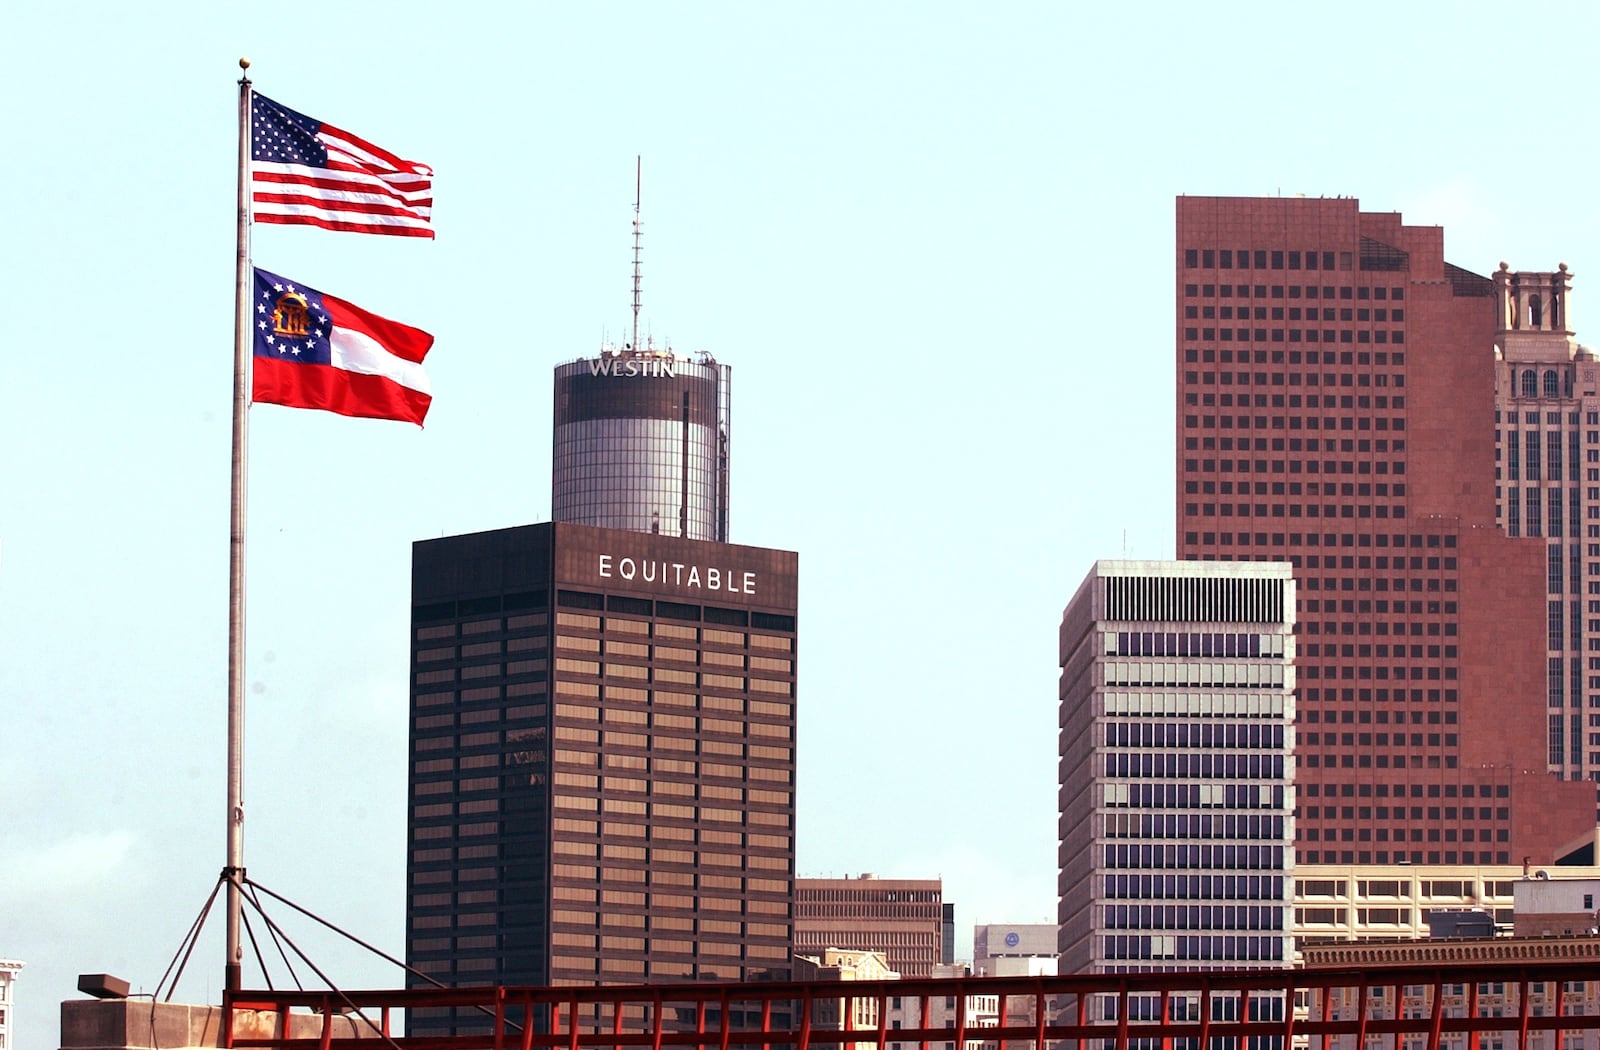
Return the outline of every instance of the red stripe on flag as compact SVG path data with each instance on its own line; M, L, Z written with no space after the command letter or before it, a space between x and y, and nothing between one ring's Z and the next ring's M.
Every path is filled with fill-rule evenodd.
M258 223L293 225L309 225L330 230L374 234L417 237L433 239L436 233L430 228L387 224L379 222L348 222L330 219L322 216L294 215L279 215L258 212L253 214L253 220Z
M417 196L432 191L427 184L416 190L406 190L389 182L364 175L345 177L337 175L324 175L292 174L280 172L256 171L252 180L258 194L276 186L304 186L341 193L360 192L389 196L409 207L429 207L433 198ZM316 169L323 172L330 169Z
M395 171L410 172L418 168L426 169L430 175L432 170L420 163L403 159L355 135L323 122L318 131L318 138L323 139L325 144L338 148L345 142L389 164ZM369 165L369 170L377 170Z
M351 417L388 419L422 425L431 403L431 395L407 388L382 377L349 372L329 365L316 365L260 356L253 358L252 381L252 401L301 408L324 410Z
M339 298L323 293L322 300L335 328L365 333L393 355L408 361L421 363L434 342L434 338L429 332L379 316Z

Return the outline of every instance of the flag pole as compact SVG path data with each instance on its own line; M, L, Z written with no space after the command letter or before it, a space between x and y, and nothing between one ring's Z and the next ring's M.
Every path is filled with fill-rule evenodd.
M221 875L226 882L226 939L224 988L230 992L241 989L241 931L243 864L243 805L242 794L245 554L248 377L251 345L249 309L252 289L250 255L251 189L250 180L252 86L248 75L249 59L240 58L239 113L235 313L230 512L227 805L226 862Z

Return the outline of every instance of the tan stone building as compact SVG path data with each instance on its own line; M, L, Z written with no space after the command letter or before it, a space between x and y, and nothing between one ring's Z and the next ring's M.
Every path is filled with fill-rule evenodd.
M1295 867L1293 931L1296 945L1302 954L1311 946L1337 942L1427 937L1429 914L1436 911L1484 910L1492 915L1498 927L1509 932L1513 927L1513 913L1521 905L1524 913L1535 907L1532 898L1523 906L1517 892L1531 893L1541 871L1551 877L1547 886L1571 886L1571 880L1600 880L1600 867L1525 868L1519 865L1299 865ZM1574 909L1582 909L1582 891L1578 891ZM1597 885L1590 894L1600 893Z
M792 966L792 977L798 981L832 981L847 982L897 980L901 975L891 969L883 953L878 951L828 948L814 956L795 955ZM840 1050L876 1050L880 1016L878 999L874 996L813 1000L811 1021L814 1029L824 1031L859 1031L871 1033L870 1039L857 1043L839 1043Z

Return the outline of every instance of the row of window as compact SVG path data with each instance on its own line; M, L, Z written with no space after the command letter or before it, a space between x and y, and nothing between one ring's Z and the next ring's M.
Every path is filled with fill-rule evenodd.
M1102 928L1136 930L1282 930L1288 909L1280 905L1199 905L1155 904L1148 905L1104 904L1099 907Z
M1327 797L1368 797L1389 798L1393 788L1393 797L1432 798L1441 797L1441 784L1406 784L1364 783L1357 785L1342 783L1327 785ZM1509 799L1509 786L1504 784L1477 784L1478 797ZM1443 797L1455 798L1459 786L1461 797L1469 798L1473 796L1474 785L1468 784L1444 784L1442 793ZM1317 798L1321 792L1321 784L1311 783L1300 786L1300 795L1305 798Z
M1232 719L1283 718L1287 705L1287 695L1281 690L1253 692L1211 692L1189 693L1164 689L1160 692L1108 692L1101 695L1099 713L1107 716L1166 717L1224 717Z
M1285 776L1285 757L1281 754L1148 754L1109 753L1103 756L1103 776L1116 778L1219 779L1282 780Z
M1281 436L1270 439L1224 436L1208 435L1203 437L1189 436L1183 437L1183 450L1191 452L1199 451L1246 452L1265 453L1269 451L1280 452L1285 448L1285 439ZM1363 460L1355 465L1347 461L1338 464L1338 473L1371 473L1370 461ZM1347 431L1354 429L1365 431L1372 429L1370 420L1364 417L1354 427L1350 418L1341 419L1339 429ZM1297 459L1289 464L1290 473L1300 473L1305 465ZM1380 419L1379 424L1386 424L1387 419ZM1381 425L1376 428L1381 431L1386 428ZM1396 473L1401 472L1395 463Z
M1298 736L1298 741L1306 746L1349 747L1359 745L1363 747L1386 747L1391 745L1391 735L1393 745L1399 747L1408 746L1407 734L1403 733L1347 733L1343 734L1307 732ZM1424 734L1409 734L1409 745L1420 749L1426 736L1428 748L1440 747L1441 734L1434 733ZM1444 746L1455 747L1458 743L1458 734L1443 734ZM1316 816L1316 807L1310 807L1309 815ZM1454 819L1454 810L1450 809L1450 817ZM1489 819L1485 808L1484 819Z
M1287 343L1292 344L1320 342L1324 343L1359 344L1405 344L1405 332L1401 329L1388 330L1384 329L1368 330L1297 328L1284 329L1278 328L1269 329L1195 327L1184 327L1185 341L1224 342L1234 341L1244 343L1253 342Z
M1540 457L1541 432L1537 430L1511 430L1504 432L1502 445L1502 430L1496 429L1496 462L1501 461L1503 446L1506 477L1510 480L1519 480L1524 472L1528 481L1541 480L1542 466L1548 465L1549 481L1560 481L1562 472L1562 431L1550 431L1545 447L1547 454ZM1567 460L1570 481L1578 480L1580 442L1579 431L1573 430L1565 433L1570 454ZM1589 445L1600 445L1600 431L1591 430L1586 432L1585 443ZM1592 462L1598 457L1589 457Z
M1124 632L1105 632L1104 651L1106 655L1139 656L1270 657L1284 655L1284 634L1193 632Z
M1186 405L1231 408L1270 407L1343 409L1382 410L1405 407L1404 397L1398 395L1392 399L1385 395L1370 396L1334 395L1320 396L1316 394L1265 395L1234 394L1194 393L1185 394ZM1329 438L1329 452L1338 447L1339 439ZM1307 438L1306 442L1317 443L1319 438ZM1319 446L1312 444L1309 450L1315 452ZM1266 427L1265 422L1257 422L1257 426ZM1388 451L1386 447L1378 451Z
M1564 415L1567 424L1574 427L1580 425L1580 414L1575 411L1565 414L1560 411L1523 411L1519 417L1518 411L1496 409L1494 416L1497 425L1503 421L1514 425L1520 421L1530 426L1545 425L1553 427L1562 425ZM1584 421L1590 426L1600 426L1600 412L1590 411L1583 414Z
M1310 658L1325 655L1330 657L1335 656L1387 659L1391 654L1391 646L1385 644L1369 645L1305 643L1298 651L1299 657ZM1441 646L1429 644L1426 648L1426 657L1437 660L1441 655L1448 659L1455 659L1458 654L1456 645ZM1392 647L1393 656L1398 658L1410 657L1418 660L1424 656L1424 647L1420 645L1398 645ZM1378 623L1380 635L1388 635L1390 625L1387 621ZM1446 633L1452 636L1456 634L1457 624L1445 624ZM1438 634L1439 624L1431 622L1432 634ZM1413 623L1409 627L1419 633L1423 625ZM1396 623L1396 627L1405 628L1404 624Z
M1184 372L1184 383L1192 387L1200 384L1245 387L1252 386L1329 387L1405 387L1404 377L1380 373L1370 376L1360 374L1355 382L1349 381L1349 374L1337 379L1333 374L1312 372L1254 373L1242 372L1192 370ZM1307 394L1304 399L1314 407L1335 408L1335 394L1324 395ZM1374 399L1364 395L1352 401L1352 395L1343 395L1340 400L1345 408L1369 408ZM1219 397L1225 404L1232 395L1225 391L1218 395L1213 392L1199 392L1200 403L1210 406ZM1233 403L1240 407L1251 404L1252 394L1240 392ZM1273 394L1270 402L1273 407L1282 407L1286 403L1284 394ZM1287 404L1296 407L1300 406L1302 394L1289 394ZM1256 407L1265 406L1267 395L1258 393L1253 396ZM1380 407L1389 407L1391 402L1379 394L1377 400ZM1394 407L1404 407L1404 400L1397 395L1392 403ZM1194 404L1194 394L1186 390L1186 404Z
M1095 938L1098 958L1111 960L1134 959L1160 959L1194 961L1280 961L1286 959L1291 950L1288 936L1156 935L1106 935Z
M1453 556L1440 557L1411 555L1408 562L1407 557L1398 555L1392 558L1384 555L1373 556L1329 555L1325 558L1317 554L1300 555L1296 554L1289 559L1298 568L1359 569L1398 570L1404 569L1438 571L1457 571L1457 559Z
M1319 321L1318 307L1268 307L1241 307L1237 308L1237 320L1269 320L1280 321ZM1325 321L1390 322L1391 311L1383 308L1377 309L1342 307L1343 308L1323 307L1319 319ZM1236 320L1235 307L1206 305L1202 307L1186 306L1184 312L1185 319ZM1404 310L1396 308L1392 312L1392 320L1397 323L1404 321Z
M1308 849L1296 851L1297 864L1387 864L1391 863L1430 864L1510 864L1509 850L1481 850L1477 851L1433 850L1325 850Z
M1385 351L1251 350L1224 348L1199 348L1189 347L1184 349L1184 361L1188 363L1211 362L1247 364L1280 364L1339 365L1352 374L1365 375L1354 371L1352 366L1369 367L1405 366L1405 351ZM1258 383L1266 382L1258 378Z
M1465 880L1451 880L1425 879L1420 882L1420 896L1425 899L1453 897L1476 901L1481 898L1474 882ZM1350 898L1350 883L1346 880L1324 879L1295 879L1294 893L1296 900L1316 897ZM1383 880L1361 879L1356 881L1355 895L1360 898L1389 897L1409 899L1413 896L1410 880ZM1514 882L1507 880L1486 880L1482 882L1482 898L1499 897L1510 903L1514 893Z
M1403 519L1407 517L1405 505L1373 504L1369 503L1334 505L1306 504L1186 503L1184 509L1185 518L1206 517L1217 517L1313 519L1319 518L1374 519L1380 520Z
M1426 829L1408 825L1401 825L1392 829L1393 842L1465 842L1509 842L1509 830L1504 827L1489 829L1430 827ZM1301 838L1307 842L1315 842L1322 838L1331 841L1390 842L1391 829L1382 827L1328 828L1324 837L1322 828L1308 824L1299 827Z
M1107 843L1102 848L1102 866L1107 869L1159 869L1192 870L1196 869L1273 871L1282 869L1287 850L1283 845L1249 845L1178 843L1162 844L1139 844Z
M1102 672L1101 684L1110 687L1184 687L1242 689L1281 688L1285 683L1285 667L1282 661L1229 663L1162 662L1108 660L1099 665Z
M1459 540L1455 534L1387 533L1295 533L1270 533L1270 544L1275 547L1332 547L1421 548L1419 547L1456 549ZM1269 533L1257 532L1253 538L1255 546L1267 546ZM1185 533L1185 543L1192 544L1202 542L1200 533ZM1253 540L1250 533L1239 533L1237 539L1238 543L1248 545ZM1221 533L1221 542L1226 545L1236 542L1233 533ZM1217 539L1215 534L1205 532L1203 542L1208 545L1216 544ZM1449 602L1447 611L1454 613L1454 602Z
M1264 809L1283 810L1287 794L1283 784L1221 784L1132 783L1119 781L1101 784L1105 807L1136 807L1142 809L1191 809L1224 808L1238 810Z
M1359 755L1344 754L1323 756L1313 753L1303 754L1299 763L1306 769L1329 768L1394 769L1458 769L1460 760L1456 754L1423 756L1401 752L1393 755L1363 753Z
M1207 284L1185 283L1184 298L1282 298L1332 299L1351 300L1402 301L1405 297L1403 287L1367 287L1308 285Z
M1264 495L1371 497L1406 496L1406 485L1402 481L1392 484L1385 482L1374 483L1360 482L1278 482L1220 481L1185 481L1185 494L1225 495ZM1379 463L1380 474L1387 464Z
M1358 262L1357 253L1344 250L1333 251L1321 250L1200 249L1186 248L1184 252L1184 267L1190 269L1295 270L1351 272ZM1403 268L1407 253L1386 245L1364 240L1359 259L1361 271ZM1403 287L1392 287L1395 298L1403 297ZM1383 292L1385 288L1377 287L1375 292Z
M1095 875L1096 892L1103 899L1179 901L1184 900L1253 900L1282 901L1285 890L1285 878L1282 874L1259 875L1185 874L1111 874Z
M1522 398L1529 399L1540 397L1551 399L1573 397L1573 376L1570 369L1545 369L1541 374L1535 369L1518 370L1513 369L1511 375L1511 386ZM1577 423L1577 413L1572 413L1572 422Z
M793 632L795 624L791 616L651 600L615 595L608 596L562 591L562 604L577 601L595 609L629 612L633 616L604 616L594 613L559 611L556 617L557 626L638 637L667 639L725 647L794 651L794 638L732 629L753 626L759 630ZM458 638L473 638L475 642L494 635L542 638L550 623L547 611L504 616L478 617L455 623L417 625L413 633L415 642L438 642ZM458 605L527 603L542 604L545 596L538 592L470 603L443 603L413 610L418 620L456 613ZM654 613L677 623L633 618ZM694 621L727 626L699 628Z
M1255 723L1219 722L1199 722L1105 721L1097 725L1097 736L1104 738L1097 742L1099 746L1153 748L1227 748L1280 749L1284 746L1285 726Z
M1371 689L1367 688L1338 690L1331 688L1320 690L1313 688L1300 691L1300 699L1314 706L1320 700L1332 703L1341 700L1348 705L1359 696L1363 706L1375 701L1380 704L1391 702L1391 690L1387 688ZM1338 722L1367 724L1373 721L1374 713L1368 709L1353 711L1348 708L1342 711L1328 711L1326 721L1330 724ZM1441 717L1446 724L1457 724L1457 713L1453 710L1440 711L1432 707L1425 713L1428 724L1439 724ZM1320 720L1321 712L1315 707L1303 705L1297 712L1297 720L1314 724ZM1441 700L1441 690L1429 688L1426 692L1428 704L1437 705ZM1445 703L1454 704L1459 700L1456 689L1445 689L1442 698ZM1402 687L1392 690L1394 703L1407 701L1407 690ZM1381 724L1389 723L1390 711L1380 708L1376 711L1376 721ZM1416 704L1422 702L1425 692L1421 689L1412 689L1409 699ZM1424 711L1414 708L1410 713L1412 723L1419 724L1423 721ZM1394 723L1399 724L1406 722L1406 711L1394 711Z
M1100 837L1112 839L1190 839L1194 838L1280 841L1285 839L1286 821L1282 814L1239 813L1129 813L1115 812L1098 816Z
M1352 417L1326 416L1253 416L1242 413L1237 415L1185 414L1184 429L1223 430L1320 430L1353 429L1401 432L1406 429L1406 418L1397 416L1391 417L1362 415L1352 427ZM1404 461L1394 461L1395 473L1404 473ZM1381 464L1376 473L1388 473L1387 464ZM1299 473L1294 464L1290 469L1290 473ZM1316 473L1315 469L1307 469L1307 473ZM1337 469L1352 472L1341 466ZM1538 480L1536 474L1529 480Z

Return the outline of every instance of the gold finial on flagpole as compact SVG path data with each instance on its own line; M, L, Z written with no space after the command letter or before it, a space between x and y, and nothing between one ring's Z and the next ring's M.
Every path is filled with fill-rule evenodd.
M248 70L251 64L250 60L246 57L241 57L239 60L239 65L242 70Z

